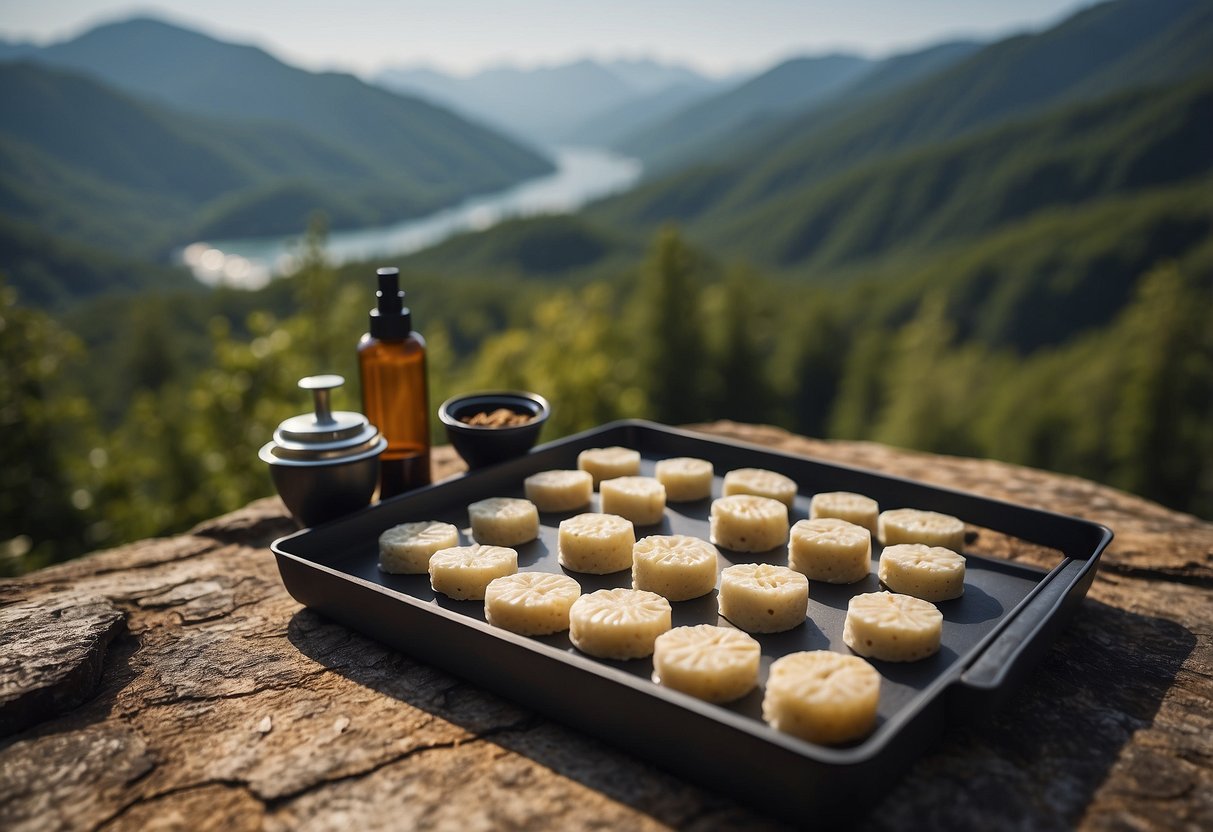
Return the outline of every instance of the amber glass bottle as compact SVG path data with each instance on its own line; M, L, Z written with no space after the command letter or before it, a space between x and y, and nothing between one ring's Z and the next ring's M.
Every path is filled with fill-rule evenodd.
M420 334L412 330L410 309L403 307L404 293L399 290L398 269L381 267L378 271L378 307L370 311L369 331L360 338L358 350L363 412L388 440L388 445L381 457L380 500L430 483L429 411L425 343Z

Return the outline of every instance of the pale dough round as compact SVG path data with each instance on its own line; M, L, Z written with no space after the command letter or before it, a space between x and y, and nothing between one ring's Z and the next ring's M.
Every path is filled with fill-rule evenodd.
M537 473L524 479L524 488L527 499L534 503L539 511L548 512L560 512L577 510L590 506L593 489L593 478L588 472L577 470L550 470Z
M726 472L723 483L723 495L748 494L778 500L788 507L792 507L797 491L797 484L791 479L781 474L764 469L752 468L742 468Z
M637 525L644 526L654 525L662 521L666 504L666 495L664 486L657 480L649 477L627 476L602 481L599 486L602 512L621 516Z
M809 592L808 580L804 575L786 567L769 564L740 564L725 568L720 575L719 613L739 628L754 633L769 633L786 631L804 622L807 616Z
M604 589L581 596L572 606L570 612L570 641L581 651L600 658L617 659L643 658L652 654L657 637L671 628L672 612L669 602L665 598L650 592L628 589Z
M384 572L396 574L427 574L430 557L437 551L459 545L459 530L452 524L435 521L420 521L397 525L383 532L379 538L379 568Z
M603 480L639 474L641 457L638 451L618 446L603 448L586 449L578 454L578 468L588 472L592 475L594 487L598 487Z
M813 496L810 503L810 518L837 518L867 528L874 536L877 532L877 522L879 511L878 503L869 497L851 492L823 492Z
M710 536L713 543L724 548L742 552L759 552L771 550L786 543L788 538L788 515L786 505L770 498L748 495L734 495L717 499L712 502L710 512Z
M871 546L871 533L865 528L837 518L818 518L799 521L791 528L789 546L789 567L806 575L809 579L838 584L854 583L867 577L870 572Z
M702 596L712 591L716 585L718 552L710 543L694 537L683 535L657 535L641 539L633 546L632 582L633 588L655 592L672 601L680 601Z
M560 564L573 571L594 574L607 574L630 568L632 564L632 553L636 540L633 526L631 522L619 516L602 513L584 513L564 520L560 523L558 533L558 559Z
M712 703L730 702L743 697L758 684L761 648L757 641L745 633L732 628L702 624L671 629L656 639L653 657L653 681Z
M659 460L655 466L655 477L664 485L668 502L689 502L707 498L711 496L714 472L712 463L704 459L684 457Z
M939 513L906 508L884 511L878 517L878 538L884 546L906 543L916 543L947 548L963 554L964 544L964 523L957 518Z
M881 582L894 592L910 595L932 602L959 598L964 593L965 558L950 549L919 544L895 544L884 548L879 562L878 575Z
M569 610L582 592L577 580L565 575L537 572L524 572L497 578L489 583L485 592L485 615L488 623L522 635L546 635L569 629Z
M858 739L870 733L876 722L880 687L880 675L869 663L860 658L826 651L806 651L787 655L773 662L769 670L763 705L763 720L778 730L815 743L836 744Z
M529 500L513 498L491 498L468 505L468 510L473 536L478 543L500 546L516 546L536 539L539 535L539 518L535 505Z
M907 595L884 592L859 594L850 599L843 632L844 642L853 650L861 655L889 661L901 662L919 660L935 653L940 649L943 616L934 605L927 601Z
M448 548L435 553L429 560L430 583L433 590L456 600L483 600L487 586L493 579L513 574L517 571L517 552L513 549L500 546L473 544L468 546Z

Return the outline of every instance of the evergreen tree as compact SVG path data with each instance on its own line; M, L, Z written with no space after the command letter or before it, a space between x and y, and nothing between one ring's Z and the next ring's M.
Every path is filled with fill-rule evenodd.
M801 318L796 321L799 342L794 360L795 364L792 390L789 397L789 423L794 431L809 436L825 436L829 429L829 420L834 403L840 395L840 387L848 344L843 335L844 330L832 308L826 306L825 299L819 296L810 300Z
M1125 348L1122 355L1123 381L1121 400L1113 424L1114 483L1173 505L1195 508L1202 499L1207 503L1213 490L1213 329L1209 328L1213 297L1206 279L1204 285L1188 280L1174 264L1157 268L1142 281L1135 300L1123 317L1121 331Z
M757 282L753 275L741 270L735 270L726 278L723 288L723 304L718 313L717 327L722 336L715 346L713 352L711 387L711 417L756 422L773 422L774 397L764 353L759 338L761 325L756 312L753 295Z
M640 315L642 320L640 353L644 382L643 386L653 418L673 425L707 418L705 382L705 345L700 323L699 293L694 256L675 228L667 227L659 233L642 274Z

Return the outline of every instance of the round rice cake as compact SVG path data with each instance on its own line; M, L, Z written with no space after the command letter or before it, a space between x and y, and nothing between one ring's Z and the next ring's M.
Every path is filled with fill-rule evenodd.
M723 569L720 576L719 605L720 614L737 627L750 633L771 633L789 630L803 623L807 616L809 593L808 579L802 574L786 567L770 564L739 564Z
M915 661L932 655L940 649L943 617L941 613L931 602L912 596L882 591L857 595L850 599L843 631L843 641L859 655L895 662Z
M680 601L703 596L715 588L717 574L718 550L706 541L686 535L655 535L638 540L633 548L632 563L632 588L656 592L671 601Z
M799 521L792 526L788 548L789 554L789 567L804 574L807 578L835 584L847 584L859 581L869 576L871 565L871 535L868 529L840 519L825 517Z
M633 523L616 515L601 513L584 513L561 521L558 531L558 562L571 571L593 574L607 574L630 568L632 564L633 547L636 541Z
M540 526L538 512L534 503L525 499L496 497L469 504L468 510L473 537L479 543L498 546L516 546L538 539Z
M599 486L602 512L623 517L636 525L648 526L660 523L664 515L666 503L666 494L664 486L655 478L635 476L627 476L602 481Z
M385 572L395 574L427 574L430 557L438 550L459 546L459 530L452 524L436 521L419 521L396 525L384 531L379 537L379 568Z
M484 600L488 584L495 579L516 573L518 557L514 549L500 546L474 544L467 546L448 548L435 553L430 559L428 568L432 590L457 600Z
M710 512L710 540L717 546L740 552L765 552L785 544L788 539L788 514L786 505L773 499L751 495L733 495L716 499L712 502Z
M485 592L485 615L488 623L522 635L548 635L569 629L569 612L572 605L581 594L581 588L576 580L566 575L538 572L523 572L496 578L489 583Z
M703 459L687 457L678 457L658 461L655 466L655 477L666 489L667 502L691 502L711 497L714 469L712 463Z
M641 455L638 451L618 446L588 449L580 452L578 456L578 468L591 474L596 489L603 480L640 474Z
M955 517L935 512L905 508L883 511L878 519L878 538L884 546L907 543L915 543L946 548L958 553L963 553L965 529L963 522Z
M701 624L674 628L656 638L653 659L653 681L712 703L731 702L744 696L758 685L761 651L759 643L744 632L728 627Z
M879 509L878 503L872 498L852 492L823 492L814 495L810 502L810 519L825 518L837 518L868 529L873 535L877 534Z
M772 663L768 675L763 704L763 718L773 728L811 742L823 744L837 744L859 739L870 733L876 723L880 688L880 674L867 662L860 658L826 651L806 651L789 654Z
M534 474L524 479L524 489L526 497L542 512L559 512L572 511L589 507L593 491L593 478L588 472L579 470L550 470Z
M922 544L895 544L884 548L879 561L878 574L880 581L892 591L934 602L957 598L964 594L965 557L945 547L933 547Z
M570 608L570 641L581 651L596 657L622 660L646 657L652 655L656 638L671 628L672 612L669 602L659 595L641 590L623 589L605 589L580 596Z
M761 496L776 500L791 508L797 493L797 484L792 479L773 471L756 468L741 468L728 471L724 477L722 494L726 496L741 494Z

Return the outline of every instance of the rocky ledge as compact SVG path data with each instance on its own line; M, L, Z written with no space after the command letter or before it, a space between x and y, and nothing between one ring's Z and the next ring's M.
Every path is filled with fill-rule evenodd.
M267 543L293 528L278 499L265 499L173 538L143 541L0 583L0 828L14 830L82 829L583 828L779 828L778 823L329 622L294 603L283 588ZM701 431L1088 518L1113 527L1117 534L1085 603L1025 685L983 724L951 727L862 821L866 828L1213 828L1213 525L1091 482L989 461L941 457L865 443L814 441L769 428L715 422ZM459 470L450 449L438 449L438 475ZM1016 557L1048 563L1049 553L1018 548Z

